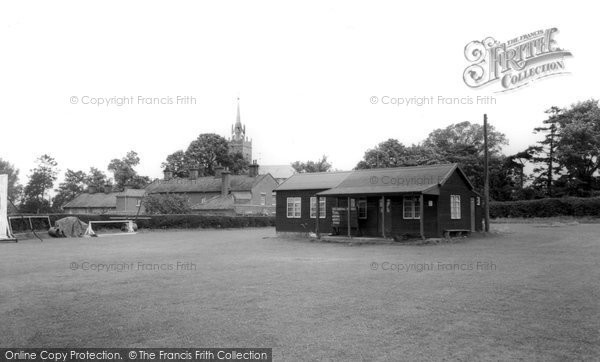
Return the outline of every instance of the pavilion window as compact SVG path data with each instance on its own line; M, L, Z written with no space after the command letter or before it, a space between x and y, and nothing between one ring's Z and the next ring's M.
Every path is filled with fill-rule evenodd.
M403 199L403 219L420 219L420 200L418 196L405 196Z

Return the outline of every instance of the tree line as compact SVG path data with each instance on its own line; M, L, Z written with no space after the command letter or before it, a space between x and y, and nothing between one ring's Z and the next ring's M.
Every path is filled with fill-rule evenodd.
M509 144L506 136L490 125L488 129L488 139L490 182L490 198L499 201L535 199L550 197L574 196L587 197L600 196L600 111L598 100L591 99L563 108L553 106L544 112L547 116L532 132L539 137L536 143L514 154L504 155L501 148ZM19 184L19 171L8 161L0 159L0 173L9 175L9 199L18 206L21 212L36 213L60 212L62 206L90 187L95 187L98 191L145 187L151 181L148 176L139 175L135 168L140 164L139 154L131 150L123 158L111 160L107 166L112 178L93 166L87 171L66 169L64 180L54 190L54 196L50 197L59 173L57 161L47 153L36 158L36 166L32 169L24 186ZM478 192L483 190L484 148L482 124L465 121L434 130L422 141L408 146L393 138L388 139L367 150L354 169L381 168L426 165L442 163L458 163L468 176ZM242 154L229 152L229 143L225 138L213 133L201 134L184 149L178 150L168 155L161 166L180 178L188 177L190 168L200 168L203 176L213 176L217 166L227 167L234 174L246 174L249 164ZM315 161L296 161L290 164L298 172L326 172L332 170L332 165L325 155Z
M563 108L553 106L544 112L548 117L541 121L541 125L531 131L540 138L537 142L514 154L506 155L502 153L502 147L508 145L507 137L489 124L488 133L489 166L490 176L490 198L499 201L537 199L549 197L575 196L582 197L600 196L600 178L598 174L600 167L600 109L597 100L591 99ZM425 165L441 163L458 163L469 177L477 191L483 191L484 152L483 129L482 124L465 121L432 131L424 141L407 146L393 138L384 141L365 152L363 159L358 162L355 169L381 168ZM327 161L327 157L323 156L319 161L295 162L292 166L299 172L323 172L331 170L332 166Z
M0 173L9 174L8 191L8 197L12 204L22 213L44 213L61 212L62 206L90 187L94 187L100 192L118 190L125 187L142 188L146 186L150 180L148 176L140 176L135 169L141 160L135 151L130 151L123 158L110 160L106 168L113 174L113 178L109 178L102 170L92 167L87 171L67 169L63 180L54 191L54 196L50 197L52 189L55 185L59 171L57 162L50 154L43 154L35 160L35 167L30 170L28 181L24 186L18 183L19 170L6 160L0 159Z
M8 174L9 178L8 187L8 194L9 198L19 211L25 213L44 213L61 212L64 205L89 188L93 188L100 192L122 191L126 188L140 189L146 186L151 182L150 177L139 175L136 169L140 162L140 158L137 152L131 151L121 158L111 160L107 166L108 171L113 174L111 178L99 169L92 167L88 171L67 169L63 179L54 190L54 196L50 196L57 180L59 172L57 161L50 154L45 154L37 158L35 162L36 166L30 170L26 186L19 184L19 171L9 162L0 158L0 174ZM230 153L228 141L224 137L211 133L200 135L190 143L185 151L179 150L167 156L161 166L172 172L174 177L183 178L188 177L190 168L195 167L202 169L202 176L213 176L217 166L227 167L233 174L242 174L248 172L249 163L241 153Z

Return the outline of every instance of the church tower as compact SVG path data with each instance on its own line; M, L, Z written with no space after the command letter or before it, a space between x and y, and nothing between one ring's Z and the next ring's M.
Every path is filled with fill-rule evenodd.
M241 153L248 162L252 164L252 140L247 137L246 132L246 126L241 124L240 107L240 101L238 96L237 101L237 112L236 121L231 130L231 137L229 141L229 147L230 153Z

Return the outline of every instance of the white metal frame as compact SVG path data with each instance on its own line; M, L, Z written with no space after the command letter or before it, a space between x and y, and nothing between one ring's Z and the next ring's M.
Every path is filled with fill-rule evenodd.
M12 232L9 218L7 217L8 211L8 175L3 173L0 177L0 240L9 240L13 241L16 240Z
M127 235L136 234L133 224L133 220L129 219L127 220L118 220L96 221L88 221L88 227L84 235L88 237L95 236L102 236L96 234L93 229L92 225L95 224L119 223L127 225L127 232L121 233L112 233L103 236L116 235Z

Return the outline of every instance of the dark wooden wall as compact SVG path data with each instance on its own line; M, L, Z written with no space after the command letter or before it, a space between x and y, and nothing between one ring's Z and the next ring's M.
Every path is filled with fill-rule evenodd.
M454 172L440 190L438 209L438 218L439 222L438 227L441 236L444 229L471 229L470 198L473 197L476 203L477 194L470 190L466 181L458 172ZM460 195L461 199L461 219L451 219L451 195ZM476 209L476 230L481 230L481 206L475 205ZM479 217L479 224L477 221Z
M471 230L470 198L475 198L475 229L481 232L483 212L482 206L477 206L476 202L478 195L469 189L469 185L460 173L454 172L440 190L440 195L424 195L424 229L426 237L442 237L444 229L462 229ZM310 219L310 198L323 190L303 190L277 191L276 222L276 230L284 232L315 232L315 219ZM386 218L386 233L388 237L398 235L408 234L412 236L420 236L420 224L419 219L403 219L403 195L385 197L391 199L391 217ZM379 205L380 196L367 197L367 220L358 220L362 235L375 236L381 236ZM320 232L327 233L332 233L332 207L346 207L347 197L336 198L328 197L326 203L326 218L320 220ZM302 202L301 218L287 218L287 197L302 197ZM461 195L461 219L452 220L450 195ZM429 201L433 203L429 207ZM391 220L391 224L387 220Z
M310 197L314 197L317 193L325 190L294 190L290 191L276 191L276 231L287 232L315 232L315 218L310 218ZM336 198L326 198L326 217L319 219L320 232L325 233L331 233L332 215L331 208L336 206ZM301 218L287 218L287 197L301 197Z

